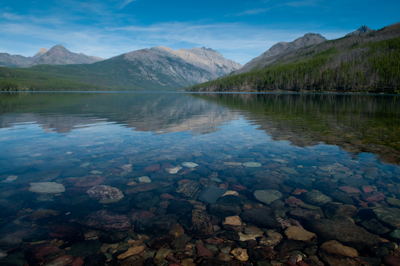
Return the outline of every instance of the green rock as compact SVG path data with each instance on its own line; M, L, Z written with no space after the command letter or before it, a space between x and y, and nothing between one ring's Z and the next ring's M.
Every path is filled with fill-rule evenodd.
M394 227L400 227L400 213L399 209L395 208L390 208L387 207L383 208L377 208L373 209L373 211L377 217L377 219Z
M391 198L386 198L387 203L391 204L392 205L399 206L400 208L400 201L399 199Z
M394 230L390 233L391 238L392 237L400 240L400 229L396 229Z

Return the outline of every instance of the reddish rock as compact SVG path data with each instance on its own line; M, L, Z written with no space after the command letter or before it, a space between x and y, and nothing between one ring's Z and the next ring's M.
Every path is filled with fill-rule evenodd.
M82 220L78 222L84 226L88 227L107 231L115 229L117 230L124 231L131 229L131 222L129 218L125 215L120 215L108 210L98 210L100 211L93 212L87 216Z
M150 218L155 216L153 212L142 210L140 211L134 212L131 217L131 220L134 222L139 219L144 218Z
M43 265L46 266L63 266L71 264L74 260L72 255L66 255L59 257L50 261L48 261Z
M77 180L74 185L76 187L92 187L100 184L104 182L105 180L105 178L98 175L88 175L90 176L86 176Z
M353 187L347 186L341 186L339 187L338 188L338 189L344 192L351 194L357 194L362 192L358 189Z
M233 184L232 187L232 189L236 191L240 191L247 190L247 187L244 186L240 184Z
M145 171L152 172L159 170L161 166L160 164L153 164L155 165L151 165L145 168Z
M197 255L199 257L213 257L213 253L209 250L205 248L203 244L198 244L196 245Z
M45 260L44 261L44 256L53 252L59 251L60 250L59 247L51 245L42 245L44 246L39 246L32 249L27 252L25 257L29 265L33 265L34 266L43 264Z
M303 204L303 202L299 199L294 197L290 197L286 199L285 198L285 203L288 204L295 204L300 205L298 204Z
M382 201L386 198L385 195L379 192L371 192L373 193L369 193L362 195L362 199L367 202L377 202Z
M180 265L180 261L176 259L173 255L174 254L169 254L168 256L167 254L166 260L169 261L173 262L179 265Z
M96 185L87 191L87 193L92 199L97 200L101 203L104 204L114 203L117 202L124 197L123 193L118 189L117 188L103 185Z
M182 179L178 181L178 184L182 184L186 183L190 181L189 179Z
M400 264L400 257L396 257L391 255L385 255L383 258L383 263L388 266L399 266Z
M85 239L82 233L78 227L76 227L68 225L63 225L58 227L48 235L52 238L67 240L78 241L82 241Z
M154 190L158 188L161 188L169 186L173 184L173 182L160 181L156 181L151 183L146 183L140 184L132 188L125 190L125 194L136 194L142 192Z
M378 190L377 189L375 186L363 186L362 189L363 192L366 193L370 193Z
M174 196L167 193L164 193L160 195L160 198L164 200L169 199L173 200L174 199L176 198Z
M205 242L209 244L212 244L217 245L223 243L223 240L219 239L210 238L208 239L202 240Z
M294 195L301 195L303 193L309 192L306 190L297 188L291 193Z
M297 265L300 266L308 266L310 265L303 261L299 261L301 262L297 262Z
M71 266L82 266L84 264L84 260L81 258L79 257L75 259L71 264Z

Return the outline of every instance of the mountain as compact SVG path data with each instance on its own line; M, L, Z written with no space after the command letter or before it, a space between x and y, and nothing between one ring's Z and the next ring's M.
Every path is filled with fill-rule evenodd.
M99 57L83 55L83 53L79 53L79 54L71 52L62 45L61 44L53 47L45 53L43 50L38 52L42 53L37 59L33 61L33 65L45 64L54 65L82 64L89 64L100 61L105 60Z
M371 32L372 30L367 26L364 25L362 26L358 29L346 35L347 36L352 36L356 35L357 36L367 34Z
M17 83L3 85L3 89L0 83L0 90L10 90L13 86L19 89L24 88L30 90L145 90L172 90L208 81L220 77L238 69L241 65L231 60L227 60L219 53L211 49L202 48L182 49L175 51L166 47L156 47L135 51L90 64L56 65L62 63L70 63L68 50L61 46L55 46L38 58L35 62L41 62L41 64L27 69L0 69L0 80Z
M173 50L167 47L156 47L149 49L170 55L174 55L179 57L185 61L191 64L206 70L212 74L214 79L228 74L242 67L242 65L238 63L231 60L225 58L218 52L210 48L204 48L206 47L198 48L184 49L182 48L178 50Z
M174 89L207 81L215 78L213 74L206 70L189 63L178 56L154 49L144 49L135 51L117 56L107 60L90 65L88 68L97 73L103 73L109 76L113 79L113 84L120 86L134 86L145 89Z
M279 56L286 52L291 51L297 50L304 47L321 43L327 40L319 34L309 33L302 37L298 38L292 42L280 42L272 46L269 50L257 57L253 59L237 71L236 70L235 74L244 73L249 71L253 69L261 69L273 63L278 60Z
M399 86L400 82L400 70L399 66L400 56L400 22L372 32L368 34L350 35L335 40L323 41L322 37L314 39L317 43L307 47L308 38L298 42L292 49L284 43L277 44L264 54L248 63L241 69L228 76L201 84L195 85L185 90L194 91L279 91L302 92L315 91L322 92L358 92L391 93L400 94Z
M27 67L31 64L31 60L30 62L29 58L19 55L11 55L7 53L0 53L0 67Z
M19 55L10 55L6 53L0 53L0 66L7 67L28 67L42 64L57 65L80 64L89 64L100 61L105 60L98 57L92 56L88 56L81 53L77 54L69 51L62 45L57 45L48 50L44 48L40 48L38 52L32 57L26 57Z

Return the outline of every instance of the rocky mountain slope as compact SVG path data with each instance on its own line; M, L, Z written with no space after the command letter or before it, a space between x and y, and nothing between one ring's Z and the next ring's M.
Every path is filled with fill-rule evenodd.
M272 46L269 50L257 57L253 59L237 71L234 73L237 74L244 73L254 69L261 69L273 63L279 59L279 55L284 54L282 53L293 51L308 46L321 43L327 40L319 34L309 33L302 37L298 38L292 42L280 42Z
M196 91L316 91L394 93L400 93L398 86L400 82L400 22L378 30L367 33L350 35L334 40L325 41L308 46L301 41L297 49L289 49L283 44L277 44L264 54L248 63L241 69L231 75L209 82L192 86L187 90ZM368 29L361 27L364 31Z
M89 64L100 61L105 60L101 58L94 56L88 56L81 53L75 53L71 52L62 45L57 45L48 50L44 48L40 48L38 52L32 57L26 57L19 55L12 55L5 53L0 53L0 66L5 67L28 67L41 64L56 65L81 64Z
M231 60L225 58L218 52L210 48L204 48L206 47L198 48L184 49L182 48L178 50L173 50L167 47L154 47L149 50L151 50L167 54L168 55L174 55L179 57L185 61L198 67L202 68L206 70L212 74L214 78L220 77L228 74L242 67L242 65L238 63Z

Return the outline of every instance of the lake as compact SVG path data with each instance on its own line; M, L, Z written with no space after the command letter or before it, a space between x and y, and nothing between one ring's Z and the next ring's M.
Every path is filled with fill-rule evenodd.
M286 265L381 265L400 265L393 255L400 256L400 111L400 97L385 95L295 94L216 94L160 93L0 93L0 265L172 265Z

